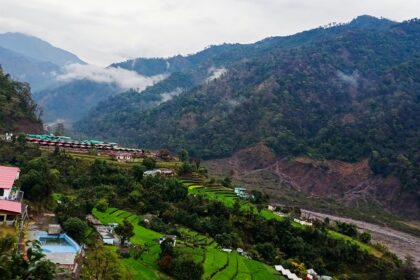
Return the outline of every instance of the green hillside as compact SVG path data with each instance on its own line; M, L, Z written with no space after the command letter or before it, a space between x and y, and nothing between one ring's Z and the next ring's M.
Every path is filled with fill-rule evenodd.
M420 21L414 20L397 24L363 17L347 25L312 31L305 35L299 34L290 37L288 43L283 40L269 40L265 45L265 52L249 60L232 64L221 78L192 89L155 108L147 110L136 109L135 102L125 110L115 110L111 112L98 108L76 126L85 133L148 148L168 148L174 152L187 147L194 156L204 158L218 158L228 156L238 150L263 141L281 157L304 155L319 159L334 159L353 162L368 158L373 172L384 175L394 174L399 177L406 190L417 192L419 179L419 155L417 149L420 137L420 93L419 67Z
M0 133L9 132L17 133L22 132L28 132L32 131L37 132L41 131L42 127L41 121L37 118L37 105L32 101L29 85L11 80L11 79L0 67Z

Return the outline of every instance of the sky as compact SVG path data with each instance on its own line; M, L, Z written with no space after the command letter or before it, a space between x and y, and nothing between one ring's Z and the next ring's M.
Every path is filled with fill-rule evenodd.
M86 62L99 66L105 66L112 63L138 57L167 57L179 54L185 55L199 51L208 46L224 43L251 43L271 36L288 35L334 22L347 22L356 16L366 14L400 21L420 16L420 0L117 0L0 0L0 32L21 32L38 37L77 55Z

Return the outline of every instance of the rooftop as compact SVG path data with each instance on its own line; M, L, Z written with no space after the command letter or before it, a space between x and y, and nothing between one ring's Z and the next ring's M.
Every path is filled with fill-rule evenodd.
M11 189L13 186L15 180L18 179L19 173L20 173L20 169L16 167L14 167L0 166L0 188L3 189Z
M20 214L22 210L22 205L20 202L7 200L0 199L0 210L9 212L18 213Z

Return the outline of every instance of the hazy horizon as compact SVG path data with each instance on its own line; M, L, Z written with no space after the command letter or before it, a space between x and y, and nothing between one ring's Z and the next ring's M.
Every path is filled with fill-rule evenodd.
M11 1L0 0L2 8L0 12L0 32L19 32L38 37L58 47L72 52L88 63L103 66L137 57L168 57L180 54L184 55L197 52L210 45L216 45L224 43L252 43L267 37L289 35L334 22L345 23L358 16L365 14L397 21L401 21L417 17L416 12L420 10L420 2L413 0L401 1L381 1L377 0L359 1L345 0L341 1L323 0L314 1L266 0L256 2L248 0L210 1L200 1L182 0L175 3L169 0L143 1L127 0L122 2L93 0L88 2L80 0L66 2L49 0Z

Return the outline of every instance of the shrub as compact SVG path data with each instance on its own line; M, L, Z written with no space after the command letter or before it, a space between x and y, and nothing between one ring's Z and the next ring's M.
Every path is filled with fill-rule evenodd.
M86 222L85 222L80 219L75 217L70 217L72 218L68 218L63 224L63 227L66 232L74 239L78 242L82 242L84 239L85 235L85 231L86 231L88 226L87 226Z
M101 212L106 212L106 211L108 208L108 201L105 199L104 198L100 199L96 204L95 207Z

